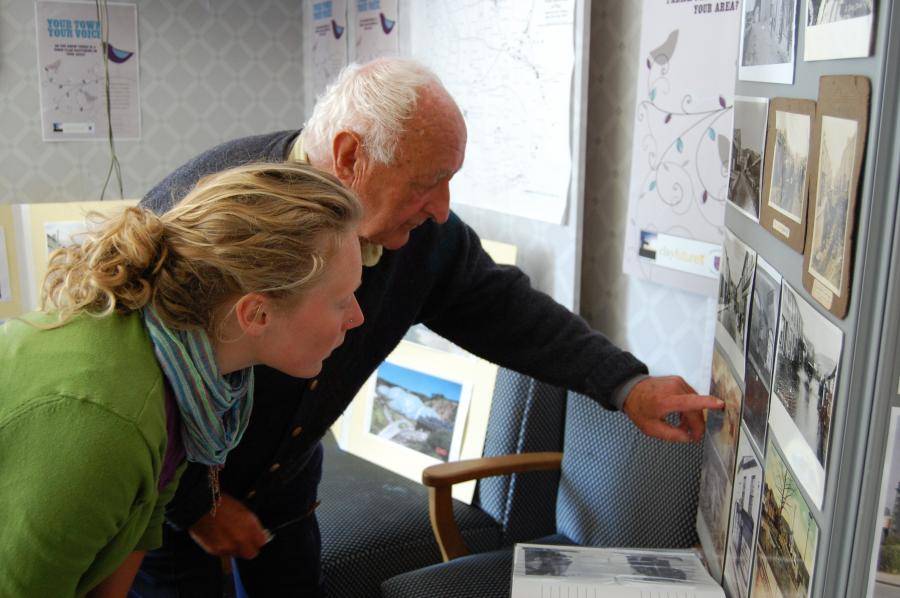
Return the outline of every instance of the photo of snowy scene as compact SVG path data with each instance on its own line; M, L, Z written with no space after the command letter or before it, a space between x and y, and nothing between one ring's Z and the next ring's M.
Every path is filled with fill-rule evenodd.
M377 436L441 461L448 461L462 393L461 384L390 363L385 361L378 369L374 396L371 403L371 423L368 431Z

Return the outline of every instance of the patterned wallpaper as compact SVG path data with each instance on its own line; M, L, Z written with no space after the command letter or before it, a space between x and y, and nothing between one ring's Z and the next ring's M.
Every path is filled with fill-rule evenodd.
M138 0L143 139L115 144L123 172L126 197L138 197L179 164L199 152L225 139L298 126L305 120L300 37L302 9L299 0ZM0 0L0 133L0 202L39 202L96 199L110 163L106 142L42 142L40 128L34 3L27 0Z
M714 328L715 300L652 283L632 279L621 272L631 164L631 149L635 96L634 70L638 62L642 1L624 2L593 2L592 7L588 117L581 298L581 313L592 325L647 363L653 374L680 374L699 391L704 393L708 386Z

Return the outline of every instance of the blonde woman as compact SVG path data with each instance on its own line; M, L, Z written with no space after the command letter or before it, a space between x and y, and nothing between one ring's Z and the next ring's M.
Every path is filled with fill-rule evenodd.
M360 205L334 178L303 165L263 164L238 167L206 178L172 210L161 216L135 207L108 221L81 245L54 253L44 284L42 310L0 326L0 590L0 596L125 596L144 552L161 544L163 508L174 492L184 459L208 465L213 491L218 470L245 430L253 402L253 364L264 364L295 377L315 377L327 357L363 319L354 294L362 277L357 229Z

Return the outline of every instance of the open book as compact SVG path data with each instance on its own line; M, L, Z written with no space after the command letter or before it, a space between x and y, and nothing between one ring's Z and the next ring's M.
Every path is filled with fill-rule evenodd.
M581 547L526 544L517 544L515 548L511 598L724 598L724 590L711 577L697 554L690 550L667 550Z

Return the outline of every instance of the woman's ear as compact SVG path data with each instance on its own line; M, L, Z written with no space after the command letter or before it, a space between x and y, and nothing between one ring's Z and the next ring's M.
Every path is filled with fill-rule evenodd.
M235 305L234 311L237 322L243 334L254 336L260 336L268 327L271 322L271 311L272 305L270 300L266 297L258 293L250 293L240 298Z

